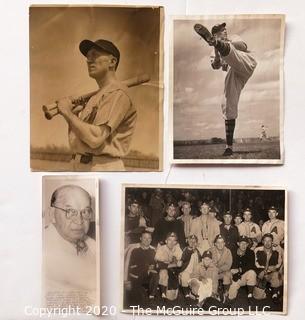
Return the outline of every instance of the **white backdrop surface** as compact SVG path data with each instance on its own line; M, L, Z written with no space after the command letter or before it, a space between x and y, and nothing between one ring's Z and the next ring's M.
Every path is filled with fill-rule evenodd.
M165 5L165 42L164 141L164 171L159 173L101 173L89 174L100 178L101 184L100 198L101 204L102 260L102 301L105 306L116 305L119 309L120 293L120 241L121 183L180 184L217 184L286 186L289 192L289 274L288 319L304 319L305 283L304 271L305 255L305 220L302 215L305 205L303 190L305 175L303 166L305 158L305 145L304 122L305 117L304 98L304 63L305 43L304 39L305 3L301 0L247 0L214 0L122 1L110 1L97 3L152 5ZM168 130L169 28L169 19L170 15L237 14L242 13L279 13L286 14L286 37L284 66L285 80L285 119L284 123L285 161L284 166L175 166L170 168L168 161ZM45 173L32 173L29 168L29 78L28 33L28 6L34 2L22 0L3 0L1 4L1 54L0 65L1 71L0 164L0 319L38 319L37 315L25 315L25 306L39 308L41 289L41 176ZM132 319L131 315L118 314L104 318L115 319ZM64 1L38 1L35 3L73 3ZM94 4L98 1L72 1L81 4ZM283 316L264 316L263 319L283 319ZM80 316L76 319L87 319L93 316ZM148 316L137 319L148 319L153 317ZM247 319L255 319L251 315Z

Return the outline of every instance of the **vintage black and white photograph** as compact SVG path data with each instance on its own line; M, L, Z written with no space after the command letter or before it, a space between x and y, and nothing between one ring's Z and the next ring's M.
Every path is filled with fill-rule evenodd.
M42 223L43 249L42 253L43 259L43 305L48 308L77 308L85 313L92 313L95 307L100 305L100 296L99 229L99 218L98 179L93 178L65 176L43 176L42 202L43 216Z
M30 67L31 169L36 171L162 171L163 138L163 7L94 6L79 6L67 5L41 6L35 5L30 7Z
M172 163L224 163L283 164L283 68L285 15L265 15L248 15L177 17L172 20L171 75L171 96L172 152Z
M175 307L192 315L202 311L206 314L219 310L221 316L221 310L244 310L244 314L263 311L282 314L287 313L287 197L285 189L269 187L223 186L123 185L123 236L124 257L122 263L122 307L123 311L135 314L140 310L152 310L157 314L162 310L171 310Z

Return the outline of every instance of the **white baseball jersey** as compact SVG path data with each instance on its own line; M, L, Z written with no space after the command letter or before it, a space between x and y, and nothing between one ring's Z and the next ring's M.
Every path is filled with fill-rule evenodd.
M262 234L271 233L273 236L273 243L277 245L279 245L284 239L284 234L285 224L283 220L277 219L273 219L275 220L269 220L264 223L262 229Z
M228 65L226 78L225 79L225 86L223 98L221 105L224 119L227 120L236 119L238 115L238 105L241 92L247 82L252 75L257 64L257 63L253 56L250 52L246 51L242 51L235 48L234 43L245 43L241 38L237 36L233 36L230 42L230 53L226 56L221 56L221 65L223 70L226 71L224 67L225 63Z

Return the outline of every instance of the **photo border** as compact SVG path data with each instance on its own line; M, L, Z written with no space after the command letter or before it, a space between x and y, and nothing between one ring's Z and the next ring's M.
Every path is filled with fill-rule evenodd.
M170 164L235 164L247 164L284 165L284 61L285 39L285 14L229 14L227 15L177 15L170 16L170 39L169 54L170 58L169 69L169 136ZM279 106L280 108L279 113L280 137L280 159L175 159L174 155L174 81L174 22L177 20L202 20L204 19L277 19L281 19L280 42L280 49L281 55L279 60L280 64L280 68L279 73L280 77L279 82L280 82L279 87L280 92L279 96L280 100Z
M136 183L129 184L122 184L121 195L122 204L121 207L121 236L120 240L121 246L120 255L121 253L120 280L120 300L119 309L121 313L130 314L134 316L139 316L138 313L134 314L131 309L124 309L124 243L125 239L124 235L125 231L125 211L126 207L125 204L126 188L150 188L173 189L201 189L199 190L212 189L251 190L273 190L284 191L285 195L285 205L284 209L285 227L284 238L285 236L284 259L284 270L283 293L283 311L272 311L266 312L266 315L288 315L288 244L289 246L288 237L288 190L284 187L280 186L248 185L215 185L181 184L134 184ZM201 313L195 312L188 313L190 312L183 313L183 316L211 315L208 310ZM152 310L152 315L167 316L167 314L158 315L157 310ZM250 312L245 311L242 315L251 315ZM222 313L216 316L223 316ZM260 310L257 314L261 315Z
M153 169L149 168L136 168L138 169L120 171L116 170L92 171L82 171L85 172L139 172L163 172L164 168L164 103L165 99L164 85L165 81L164 74L164 36L165 24L164 5L147 5L125 4L85 4L55 4L40 3L29 5L28 10L29 16L30 14L31 8L83 8L115 8L148 9L160 9L159 20L159 71L157 88L158 86L158 128L159 126L158 135L158 168ZM75 173L79 172L72 169L67 170L59 168L43 170L35 168L32 164L33 161L32 156L32 152L30 149L29 156L29 164L31 172L45 172L49 173L56 172L68 172ZM32 98L30 93L29 99L30 116L33 107L31 102ZM31 75L31 55L29 52L29 66L30 64L29 72ZM32 130L32 121L30 121L30 133ZM30 89L32 85L30 76L29 83ZM30 34L32 30L29 30L29 42L31 39ZM29 145L31 148L31 138L30 136ZM27 22L30 23L30 15Z
M41 222L42 232L41 237L42 245L41 249L42 251L41 274L41 306L45 305L45 295L46 291L45 284L45 261L44 257L45 249L43 217L44 203L44 186L47 180L51 180L66 181L68 185L68 183L73 181L75 184L77 180L91 180L94 185L95 193L94 195L95 199L94 203L95 217L95 231L96 239L95 237L96 247L96 299L95 306L91 306L94 311L96 306L100 310L101 302L101 255L100 251L101 247L100 242L101 237L100 236L100 200L99 191L100 193L99 179L96 177L85 175L43 175L41 181L41 210L42 218ZM87 314L85 311L83 314Z

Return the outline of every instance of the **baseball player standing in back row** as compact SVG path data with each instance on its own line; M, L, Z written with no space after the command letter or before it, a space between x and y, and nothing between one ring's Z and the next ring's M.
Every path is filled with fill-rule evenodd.
M214 51L212 56L211 63L213 69L221 69L227 73L225 80L225 84L223 100L221 105L223 116L225 120L226 142L227 145L223 156L231 156L233 153L233 139L236 120L238 113L238 105L241 92L247 82L252 75L257 64L257 62L247 49L247 44L238 36L232 36L230 40L227 34L226 23L214 25L210 33L207 28L200 24L195 24L194 29L209 45L214 47Z
M69 141L73 154L73 166L75 171L121 171L125 170L122 158L128 153L137 117L137 113L129 95L127 87L116 79L116 72L120 59L120 53L118 49L111 41L100 39L94 42L89 40L83 40L79 46L80 51L86 58L89 76L95 79L100 89L94 96L92 96L82 111L76 114L72 110L74 106L70 98L65 98L58 101L57 104L59 111L66 121L69 128Z

